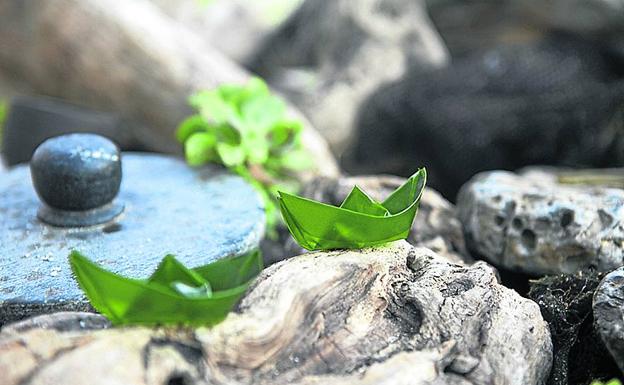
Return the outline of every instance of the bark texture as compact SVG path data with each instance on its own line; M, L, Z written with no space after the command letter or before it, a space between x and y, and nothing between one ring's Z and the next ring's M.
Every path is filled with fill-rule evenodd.
M458 384L542 384L549 373L552 351L550 335L537 305L498 284L492 268L482 262L466 267L448 263L427 249L413 247L402 241L385 247L354 251L317 252L286 260L265 270L233 313L222 323L211 329L164 329L126 328L100 330L104 323L91 319L81 323L71 319L85 314L63 315L70 320L34 321L6 327L0 335L0 367L4 384L179 384ZM63 327L58 325L81 325L85 327Z

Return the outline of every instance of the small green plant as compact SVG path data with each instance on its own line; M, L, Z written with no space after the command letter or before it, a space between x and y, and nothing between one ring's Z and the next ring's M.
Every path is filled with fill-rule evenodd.
M329 205L283 192L279 194L279 202L282 215L294 239L304 248L311 250L320 250L346 248L351 249L373 246L396 240L407 238L417 211L420 199L426 183L426 169L419 170L382 202L376 202L356 186L339 207Z
M8 113L8 102L4 100L0 100L0 146L2 145L3 135L4 124Z
M616 379L611 379L610 381L604 382L599 380L595 380L591 382L591 385L622 385L622 383L620 380Z
M93 307L105 316L115 325L139 324L144 325L199 325L210 326L221 322L247 289L253 279L262 269L262 259L260 251L256 250L239 256L222 259L210 264L189 270L171 255L165 256L153 274L146 280L127 278L106 270L75 251L70 254L69 261L75 277Z
M261 195L264 202L267 216L267 229L272 232L278 218L276 196L278 190L295 193L299 187L293 173L310 167L313 163L301 144L302 122L287 118L285 102L271 94L265 82L258 78L253 78L245 85L224 85L214 90L198 92L189 99L190 103L198 112L184 120L177 129L177 139L184 144L186 160L190 165L197 166L209 163L217 163L222 164L245 179L254 186Z

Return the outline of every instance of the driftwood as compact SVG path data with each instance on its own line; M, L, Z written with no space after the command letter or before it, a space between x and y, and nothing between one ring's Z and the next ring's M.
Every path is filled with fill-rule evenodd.
M334 152L340 154L353 143L358 113L361 103L382 84L400 79L407 72L426 71L448 64L449 56L443 41L428 18L425 2L416 0L307 0L272 34L261 44L255 57L249 62L254 71L266 77L273 84L288 94L293 102L309 115L315 126L328 141Z
M0 3L0 68L12 77L25 80L36 92L65 99L96 108L116 112L135 123L135 135L152 149L170 152L179 151L179 146L174 142L173 133L178 123L191 112L187 104L188 95L199 89L210 88L229 82L243 82L250 77L248 73L206 43L200 36L165 14L155 5L146 0L8 0ZM320 174L337 174L336 164L325 143L306 120L305 143L315 154ZM293 115L302 116L293 110Z
M343 251L310 253L278 263L265 270L233 313L222 323L211 329L168 329L124 328L100 330L107 325L99 316L74 313L30 320L4 328L0 336L0 374L5 385L66 384L329 384L542 384L549 373L552 349L549 332L537 305L498 284L493 269L481 261L470 267L451 264L426 249L413 247L402 241L389 246L358 251Z

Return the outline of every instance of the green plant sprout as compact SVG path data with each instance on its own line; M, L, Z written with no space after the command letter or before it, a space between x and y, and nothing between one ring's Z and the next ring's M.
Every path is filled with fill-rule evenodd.
M300 188L293 173L312 167L312 160L303 147L301 139L302 125L300 121L289 119L286 115L286 105L282 100L272 94L264 81L258 78L253 78L245 85L224 85L209 91L201 91L190 97L189 102L199 112L182 121L176 132L177 139L183 144L188 165L197 166L210 163L219 163L241 176L256 188L263 200L266 209L268 231L273 232L278 218L276 196L278 190L294 193Z
M115 325L177 325L212 326L222 321L247 289L250 283L262 270L262 258L258 249L245 254L220 260L198 268L188 269L171 255L165 256L153 274L146 280L127 278L111 272L92 262L77 251L73 251L69 257L71 267L77 281L94 308L109 319Z
M282 215L290 232L299 245L308 250L321 250L345 248L349 249L373 246L408 237L426 182L426 171L423 167L414 174L381 203L374 200L356 186L339 207L326 204L283 192L279 192L279 203Z
M619 380L614 378L606 382L600 381L601 380L596 380L592 381L590 385L622 385L622 382Z
M3 137L3 133L4 125L6 118L8 114L8 102L5 100L0 99L0 146L2 145Z

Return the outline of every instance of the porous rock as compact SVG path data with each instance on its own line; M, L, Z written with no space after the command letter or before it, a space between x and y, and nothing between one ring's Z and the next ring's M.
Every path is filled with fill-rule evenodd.
M604 343L610 352L622 372L624 372L624 266L606 275L598 287L594 295L593 302L593 309L596 329L597 329Z
M555 34L537 42L521 44L506 44L458 58L449 66L423 73L416 67L400 79L379 88L360 106L353 146L342 157L343 168L350 173L387 173L406 176L411 174L414 165L425 164L430 172L430 185L452 201L461 186L478 172L498 169L513 170L533 164L547 164L580 167L616 167L624 164L624 131L620 129L620 113L624 98L624 79L616 69L623 65L610 54L600 49L599 44L566 34Z
M0 335L0 361L5 384L91 383L157 384L182 382L186 384L316 384L327 383L350 384L481 384L500 383L524 385L542 384L548 375L551 359L550 335L536 304L497 283L493 269L481 261L468 268L448 263L429 250L400 241L387 246L356 251L317 252L290 259L270 267L262 273L234 312L222 323L210 329L151 329L138 327L88 331L32 328L20 333L2 331Z
M460 190L457 206L469 249L496 265L512 270L519 270L530 274L571 273L592 267L600 271L609 271L622 265L624 260L624 225L621 220L624 215L624 190L596 186L559 184L554 177L537 178L535 174L526 177L509 172L495 171L478 174Z

